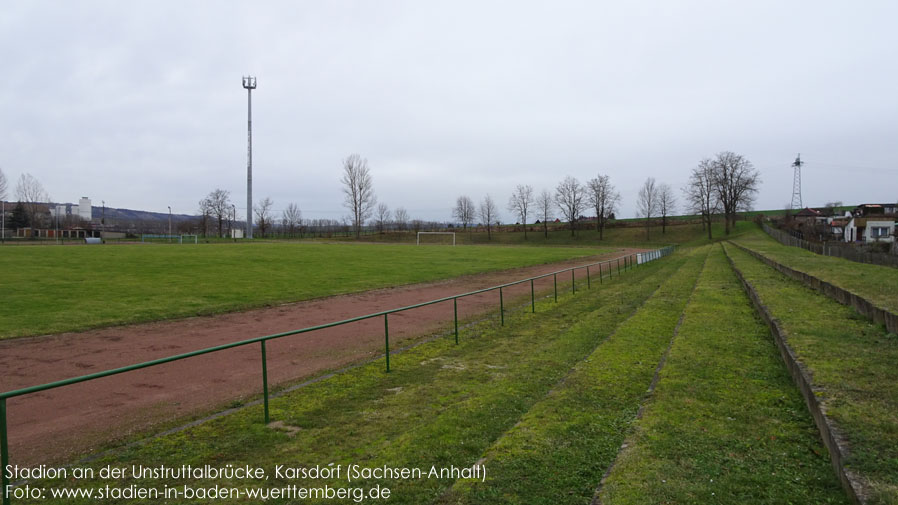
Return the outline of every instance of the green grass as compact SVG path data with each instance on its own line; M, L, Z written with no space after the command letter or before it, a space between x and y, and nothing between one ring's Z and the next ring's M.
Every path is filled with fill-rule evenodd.
M256 244L49 247L45 246L0 248L3 302L0 306L0 338L4 338L81 330L95 327L224 312L378 288L441 279L499 269L553 262L606 252L609 248L474 247L415 247L392 245L297 243L260 243Z
M846 463L849 468L865 477L873 493L872 503L898 504L898 367L898 337L888 334L882 326L871 322L854 311L786 277L735 247L727 247L727 251L743 274L755 287L762 300L787 333L787 340L799 359L810 372L815 386L823 389L819 397L829 417L835 421L847 439L850 453Z
M737 237L735 242L791 268L814 276L866 298L877 305L893 312L898 312L898 268L860 263L840 258L819 255L803 249L780 244L761 230L757 229Z
M686 307L684 320L672 347L653 396L599 494L603 504L732 504L736 503L775 504L847 503L816 429L800 395L793 384L764 325L758 319L719 246L714 246L690 303Z
M90 462L91 467L140 465L253 465L272 470L276 464L303 466L356 463L370 467L392 467L469 466L562 378L629 316L683 260L677 256L645 265L594 288L563 295L557 305L548 300L538 303L536 315L518 311L508 314L505 328L488 322L463 331L458 347L449 338L426 343L393 357L393 372L385 375L382 362L365 365L291 393L272 402L272 418L299 430L293 435L260 424L261 408L254 407ZM454 483L454 479L379 481L375 479L352 484L369 488L378 483L389 486L393 492L390 503L416 504L433 502ZM277 488L286 485L346 485L345 481L285 481L273 478L250 484ZM134 480L97 481L71 484L88 487L106 484L129 486ZM183 482L143 481L141 485L204 484L188 480ZM217 481L219 485L244 485L248 483ZM59 483L41 482L48 487Z
M478 504L482 503L577 504L589 503L604 473L613 461L651 382L655 370L671 340L678 320L692 290L707 250L692 251L687 262L664 282L636 313L624 322L585 360L579 363L549 395L531 408L515 426L501 437L483 456L491 474L486 483L459 482L442 501L446 503Z

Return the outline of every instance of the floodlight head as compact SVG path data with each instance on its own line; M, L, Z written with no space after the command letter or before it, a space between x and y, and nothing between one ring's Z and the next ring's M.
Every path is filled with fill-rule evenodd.
M246 89L255 89L256 87L256 78L252 76L244 76L242 80L243 82L243 87Z

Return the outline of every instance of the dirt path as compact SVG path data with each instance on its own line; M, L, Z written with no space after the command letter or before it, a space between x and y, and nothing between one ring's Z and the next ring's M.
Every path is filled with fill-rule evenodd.
M0 391L12 390L142 362L245 339L336 321L471 291L572 266L613 258L640 251L628 249L590 258L462 277L440 282L404 286L321 299L244 312L4 341L0 342ZM8 400L10 455L13 464L28 465L62 462L91 451L96 446L182 418L186 418L261 392L261 359L259 345L250 345ZM269 385L281 384L383 354L383 321L377 318L276 340L267 343ZM453 318L452 301L390 315L391 346L398 346L406 339L449 328ZM459 318L468 318L498 308L498 291L459 299ZM506 300L529 294L529 283L505 290ZM552 290L552 277L536 281L537 292ZM577 282L585 284L585 271L577 271ZM570 276L558 279L569 287Z

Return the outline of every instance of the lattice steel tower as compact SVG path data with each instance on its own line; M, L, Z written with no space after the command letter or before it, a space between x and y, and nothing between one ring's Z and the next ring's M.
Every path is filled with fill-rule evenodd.
M804 163L800 159L800 155L799 153L792 165L794 171L793 188L792 192L791 209L796 209L801 210L803 207L801 193L801 167Z
M243 86L248 92L248 140L247 163L247 203L246 238L253 239L253 229L252 214L253 210L252 203L252 126L251 103L251 91L256 88L256 78L251 76L245 76L242 80Z

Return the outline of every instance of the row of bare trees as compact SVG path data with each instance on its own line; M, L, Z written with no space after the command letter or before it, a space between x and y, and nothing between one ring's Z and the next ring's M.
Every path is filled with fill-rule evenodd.
M661 217L662 223L662 234L666 233L667 218L676 211L677 199L672 189L669 185L664 183L658 184L653 177L648 177L639 190L637 200L637 208L639 216L645 218L646 232L647 238L649 238L652 221L654 217Z
M723 213L725 225L725 233L729 234L734 226L738 212L751 209L758 191L761 180L758 172L749 160L742 156L729 151L719 152L714 158L704 158L693 170L683 192L690 210L699 214L711 239L711 220L713 215Z
M224 237L230 233L229 229L236 224L238 218L235 205L231 200L229 191L217 188L199 201L199 209L201 216L201 227L203 235L207 233L209 220L214 219L217 224L217 236ZM278 221L273 213L274 201L269 197L265 197L254 206L253 211L255 218L254 225L258 227L262 237L270 235ZM291 202L282 213L280 223L285 233L294 236L297 232L301 233L302 219L302 214L297 204Z
M569 175L556 186L554 194L544 189L537 195L531 185L517 185L509 198L507 209L514 214L519 223L524 224L524 237L527 238L527 224L533 216L543 225L544 236L548 237L548 223L553 217L553 211L557 209L569 224L573 235L582 213L589 207L596 211L596 226L601 239L608 220L612 218L620 201L620 196L611 183L609 176L599 174L596 178L589 180L585 185ZM470 197L463 195L457 198L455 206L452 211L453 216L465 229L479 216L481 222L486 224L488 237L491 238L492 223L498 223L498 208L490 195L483 197L478 210Z
M537 195L531 185L516 185L506 207L524 226L525 240L528 220L535 216L543 225L544 234L548 237L548 223L556 209L569 225L573 236L583 212L588 209L594 212L597 231L601 240L609 220L613 218L620 204L620 195L607 175L599 174L584 184L571 176L565 177L552 192L544 190ZM690 209L700 214L710 236L711 216L723 211L727 234L734 225L737 211L750 209L760 181L757 172L748 160L727 150L712 158L702 160L694 170L683 192ZM392 212L386 204L377 202L368 161L357 154L352 154L343 160L342 182L345 207L349 210L352 229L356 237L360 237L363 226L373 216L370 224L382 234L389 228L406 229L410 220L407 211L401 207ZM666 233L669 216L676 212L677 199L672 187L649 177L640 188L637 197L638 215L645 219L647 238L654 218L661 217L662 233ZM488 194L477 204L467 195L458 196L452 212L453 217L465 230L478 219L485 225L490 239L493 226L499 223L499 209L493 198ZM213 216L217 220L219 236L223 234L223 225L229 211L235 213L226 190L216 189L199 203L204 217ZM263 237L274 223L271 214L274 201L265 197L254 210ZM281 219L282 228L291 235L302 228L302 215L297 205L289 204Z

